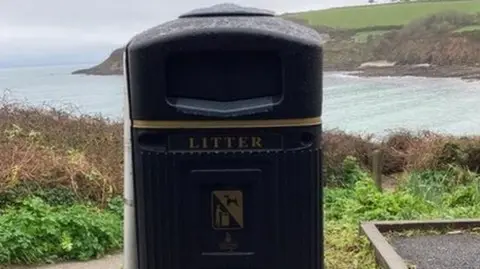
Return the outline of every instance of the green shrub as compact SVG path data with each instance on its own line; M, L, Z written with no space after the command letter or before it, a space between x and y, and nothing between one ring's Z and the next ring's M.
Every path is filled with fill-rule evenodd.
M365 238L358 235L358 222L372 220L397 220L432 219L478 218L480 214L480 181L478 175L458 167L453 166L445 170L437 171L421 171L411 173L406 179L405 183L394 190L378 191L372 179L366 176L362 176L353 184L347 187L328 188L324 191L325 229L326 264L333 268L345 269L350 268L374 268L374 257L370 251L369 245Z
M390 220L413 219L421 215L422 213L431 211L429 204L425 204L417 197L407 192L400 191L396 192L387 191L383 192L378 191L375 185L371 179L366 178L357 182L354 187L354 191L352 197L345 206L345 210L342 217L352 222L360 220Z
M32 195L41 198L46 203L53 206L60 205L72 205L80 201L79 197L75 194L71 188L61 185L49 188L40 185L35 182L20 182L13 187L5 189L0 195L0 208L11 205Z
M343 165L343 181L344 185L349 186L350 186L363 179L368 178L368 177L367 173L362 170L356 158L351 156L349 156L344 160Z
M475 24L477 19L475 14L471 14L464 12L456 10L450 10L437 13L421 18L414 20L410 23L404 27L402 31L406 32L411 31L415 32L422 28L425 32L430 30L430 33L434 33L443 32L444 30L457 29L457 28Z
M89 206L77 204L70 206L51 206L39 197L30 197L15 206L9 206L0 213L0 264L28 264L49 262L63 260L87 260L117 249L123 245L122 233L122 217L110 210L103 211Z
M442 196L443 202L446 206L451 208L468 207L474 205L480 205L480 186L477 181L477 184L472 184L465 186L461 186L457 188L452 194L447 193Z
M425 201L431 202L434 204L438 204L441 200L441 196L448 189L447 182L449 179L449 177L446 173L439 171L424 171L422 172L414 172L410 174L405 187L404 185L404 189L417 196L421 198Z
M120 196L115 196L108 201L107 208L109 210L115 214L123 217L124 213L124 201L122 197Z
M405 26L403 25L373 25L368 27L356 28L355 31L358 32L363 32L380 31L390 31L402 29Z
M362 170L357 159L352 156L347 156L344 160L341 167L340 171L335 171L331 170L326 173L327 177L327 182L329 186L339 186L346 187L351 186L361 179L368 177L368 174Z
M324 195L326 218L330 220L341 220L349 222L355 222L359 220L393 220L416 219L432 216L442 216L442 212L455 212L456 207L470 207L474 212L480 209L480 176L454 166L444 171L432 171L414 172L409 175L405 183L393 191L387 190L382 192L378 191L372 179L365 175L357 178L356 182L347 188L327 188ZM457 215L463 215L462 211Z

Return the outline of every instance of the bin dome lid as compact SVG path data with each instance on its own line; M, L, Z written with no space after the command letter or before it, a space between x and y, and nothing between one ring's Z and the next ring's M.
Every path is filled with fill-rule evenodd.
M262 9L247 7L243 7L235 4L227 3L223 3L225 4L220 4L205 8L195 9L178 17L181 18L208 17L227 16L263 16L272 17L276 14L272 11Z

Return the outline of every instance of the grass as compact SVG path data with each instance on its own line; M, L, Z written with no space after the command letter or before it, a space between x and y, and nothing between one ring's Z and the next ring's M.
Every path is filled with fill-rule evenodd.
M480 31L480 25L473 25L469 26L463 27L461 28L454 31L458 33L469 32L476 31Z
M353 37L354 41L358 43L365 43L368 41L369 37L374 37L382 35L390 31L378 30L377 31L373 31L361 32L356 33Z
M122 244L122 230L123 154L122 124L93 116L75 116L68 112L54 109L40 109L13 104L2 104L0 108L0 206L0 263L40 263L76 259L90 259L120 248ZM381 141L376 141L370 136L358 136L334 130L324 132L323 139L325 148L323 172L328 185L325 194L325 235L326 263L329 268L373 268L374 261L365 238L358 236L358 222L362 220L409 219L442 217L446 218L480 216L480 194L477 181L480 162L480 138L444 136L428 132L415 133L396 131ZM395 189L379 193L370 180L371 152L379 148L384 150L383 174L398 178Z
M341 188L329 188L325 192L326 232L325 256L327 268L345 269L350 268L375 268L374 258L365 238L358 235L358 221L428 219L476 218L480 217L480 191L478 187L480 180L480 175L473 173L467 173L469 177L464 177L466 171L458 168L432 172L428 171L414 173L406 176L405 180L395 189L378 192L372 180L365 171L352 163L348 166L352 168L349 174L355 176L350 186ZM424 188L428 189L432 185L436 186L438 199L425 198ZM460 177L466 180L461 183L456 180ZM442 174L443 181L439 181L438 174ZM349 162L355 162L351 158Z
M286 15L289 17L291 16L308 21L312 25L323 25L337 28L354 29L364 28L374 26L403 26L418 18L423 17L436 13L453 10L470 13L480 12L480 1L476 0L471 0L467 1L446 1L401 3L387 4L370 5L350 7L335 8L323 10L311 11Z
M403 238L423 236L433 236L438 235L459 234L480 235L480 227L473 227L474 228L451 229L453 228L435 229L417 229L402 231L397 231L387 232L383 234L388 241L394 240L396 238L404 237Z
M402 65L406 65L427 63L440 66L457 66L474 67L478 65L480 32L477 28L480 24L480 0L462 1L428 1L349 7L321 10L285 15L289 19L309 26L321 33L328 34L330 40L324 44L324 68L331 70L354 70L363 63L373 61L385 60Z

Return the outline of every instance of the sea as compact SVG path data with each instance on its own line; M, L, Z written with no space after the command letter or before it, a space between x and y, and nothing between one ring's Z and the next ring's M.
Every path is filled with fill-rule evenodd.
M380 137L397 130L406 130L417 132L426 130L441 133L457 135L480 135L480 81L469 82L454 78L392 77L358 77L346 72L325 72L323 76L324 81L323 94L323 113L322 118L325 129L335 129L363 135L370 134ZM123 102L124 80L122 76L106 76L74 75L70 72L92 65L66 65L58 66L5 68L0 69L0 96L4 102L12 102L41 107L53 107L81 114L99 115L115 120L121 120L123 116Z

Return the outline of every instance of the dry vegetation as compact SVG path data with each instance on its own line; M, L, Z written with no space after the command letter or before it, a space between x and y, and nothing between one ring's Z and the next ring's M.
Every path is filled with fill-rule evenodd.
M456 30L468 26L480 24L480 13L473 14L451 11L435 14L422 18L413 21L401 29L392 31L375 40L371 40L370 44L373 48L373 54L377 57L381 57L402 64L408 64L427 63L444 66L456 65L465 66L476 66L480 57L480 44L479 42L480 32L476 31L458 32Z
M37 184L41 187L66 186L75 191L79 196L103 202L113 194L122 193L123 184L122 175L123 171L122 134L122 127L120 123L110 122L102 118L87 116L76 117L69 113L52 109L44 110L21 106L14 104L7 104L0 107L0 156L0 191L4 191L20 183L27 182Z
M65 186L73 190L80 197L104 202L113 195L123 192L123 156L122 123L112 122L99 117L85 116L74 116L69 113L52 109L38 109L11 104L5 104L0 107L0 160L0 194L20 183L28 182L30 186L49 187ZM355 136L339 131L328 131L324 134L325 154L324 170L330 184L342 184L342 165L347 156L355 156L366 169L370 167L372 149L383 148L385 155L384 175L389 175L410 170L438 169L452 164L467 168L472 171L478 171L480 167L480 137L449 137L427 132L416 134L405 132L394 132L382 142L376 142L370 137Z

